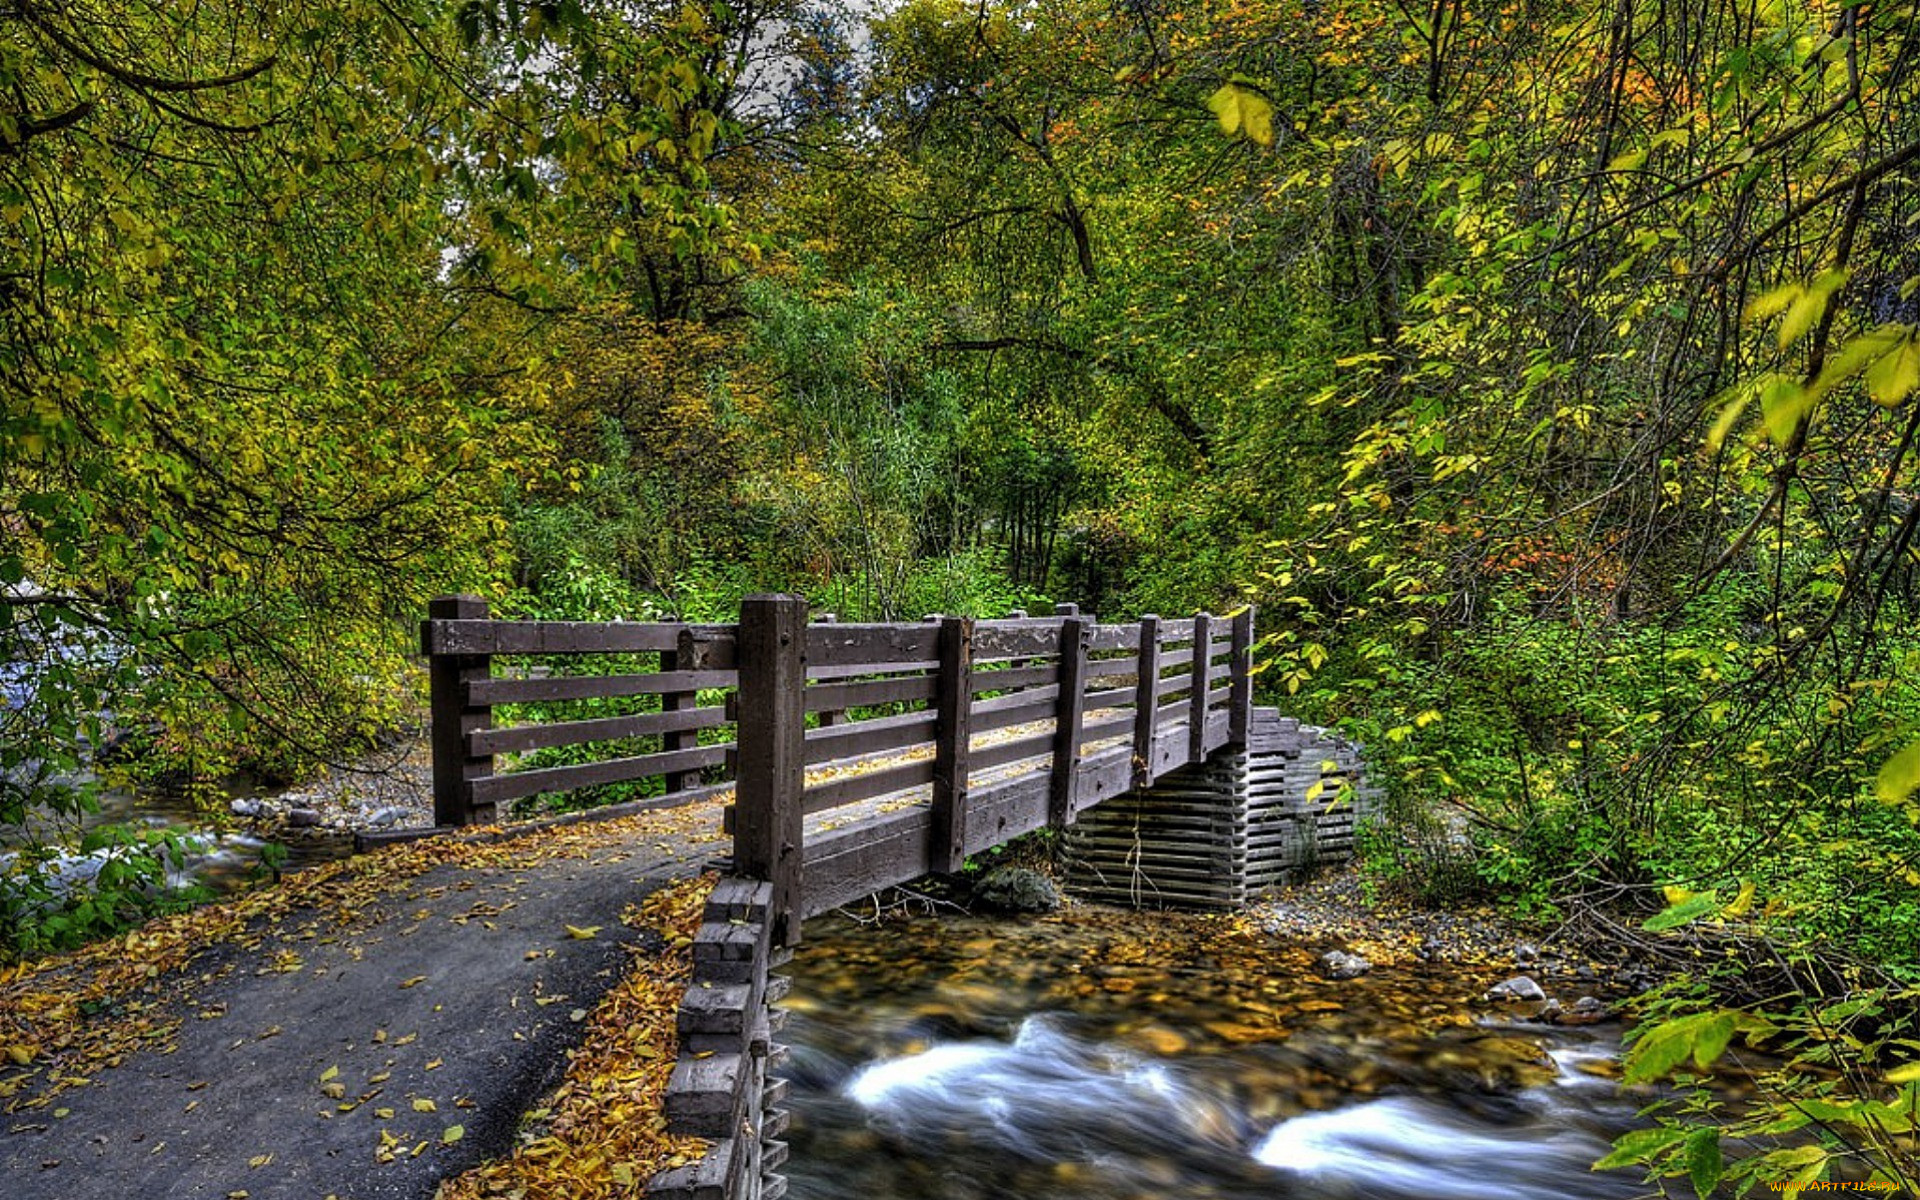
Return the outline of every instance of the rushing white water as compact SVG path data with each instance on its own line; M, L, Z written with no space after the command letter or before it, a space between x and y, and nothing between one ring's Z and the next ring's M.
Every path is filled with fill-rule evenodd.
M1153 1162L1174 1163L1182 1180L1206 1181L1211 1194L1400 1200L1608 1200L1644 1194L1631 1175L1591 1172L1610 1139L1632 1122L1632 1109L1607 1082L1580 1068L1609 1056L1607 1047L1561 1045L1551 1051L1559 1079L1508 1097L1497 1119L1471 1113L1436 1094L1395 1094L1286 1120L1261 1135L1234 1105L1173 1065L1074 1038L1048 1017L1029 1017L1011 1041L955 1041L866 1065L841 1082L840 1094L860 1107L868 1124L905 1147L947 1158L963 1145L1033 1163L1085 1163L1133 1185L1096 1194L1135 1194ZM978 1171L982 1158L955 1169Z
M942 1044L918 1053L865 1066L843 1086L844 1094L864 1108L878 1125L910 1138L961 1133L989 1139L999 1147L1033 1159L1055 1158L1096 1147L1171 1136L1229 1147L1239 1141L1239 1123L1217 1099L1181 1083L1167 1068L1119 1051L1086 1044L1063 1033L1043 1017L1023 1021L1013 1042L977 1041Z
M1252 1152L1258 1162L1301 1175L1335 1194L1430 1197L1434 1200L1482 1200L1496 1195L1514 1200L1551 1200L1628 1195L1636 1191L1617 1177L1591 1175L1590 1166L1607 1152L1606 1142L1593 1135L1533 1120L1506 1127L1493 1126L1421 1097L1392 1097L1290 1119L1273 1129Z

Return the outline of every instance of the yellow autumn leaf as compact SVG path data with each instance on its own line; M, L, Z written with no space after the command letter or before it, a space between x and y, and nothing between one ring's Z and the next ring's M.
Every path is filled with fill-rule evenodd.
M1896 406L1920 387L1920 346L1911 341L1904 341L1897 348L1878 359L1866 372L1866 383L1869 394L1879 404L1889 407Z
M459 1141L464 1135L464 1126L456 1124L447 1128L444 1132L441 1139L444 1144L449 1144Z
M1664 897L1669 906L1681 904L1691 897L1694 893L1677 885L1667 885L1662 888Z
M424 1098L417 1098L412 1101L412 1109L417 1112L428 1113L437 1111L437 1105L432 1099Z
M1920 1060L1891 1069L1885 1076L1887 1082L1899 1085L1915 1082L1920 1082Z
M1738 896L1721 910L1723 916L1736 918L1744 916L1751 910L1755 895L1755 883L1743 880L1740 884Z
M1224 132L1231 135L1238 133L1263 146L1271 146L1273 142L1272 105L1261 95L1238 83L1229 82L1212 94L1208 101L1208 108L1216 115Z
M1814 397L1796 381L1786 376L1778 376L1771 380L1760 393L1763 420L1769 435L1776 445L1784 446L1812 408Z
M1824 315L1832 294L1846 283L1849 273L1846 269L1836 268L1821 273L1788 304L1778 335L1778 344L1783 349L1794 342L1805 333Z
M583 940L594 938L602 927L598 925L587 926L583 927L567 924L565 928L570 938Z
M1895 807L1904 805L1915 790L1920 787L1920 741L1915 741L1883 765L1876 778L1876 796L1882 803Z

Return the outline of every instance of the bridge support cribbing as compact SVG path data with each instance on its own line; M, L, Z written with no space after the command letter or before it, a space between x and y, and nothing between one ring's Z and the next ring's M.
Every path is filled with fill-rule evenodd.
M1355 823L1377 806L1378 792L1366 784L1358 746L1331 733L1262 707L1254 710L1246 746L1226 749L1090 812L1068 834L1069 889L1088 898L1140 907L1232 909L1318 865L1351 858Z
M678 1011L679 1055L664 1101L669 1133L707 1139L710 1149L695 1162L655 1174L646 1194L659 1200L779 1200L788 1189L781 1169L787 1159L787 1081L772 1074L786 1062L788 1050L774 1040L784 1026L785 1013L777 1006L790 981L771 972L787 962L792 952L772 947L769 917L773 885L739 878L722 878L709 897L704 922L693 943L693 975Z

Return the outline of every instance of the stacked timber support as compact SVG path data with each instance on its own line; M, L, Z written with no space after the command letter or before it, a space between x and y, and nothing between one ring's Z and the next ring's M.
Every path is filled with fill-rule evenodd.
M786 1016L778 1006L789 980L770 973L791 955L772 946L772 884L728 877L715 886L693 946L693 974L678 1014L680 1053L664 1099L669 1133L707 1139L709 1150L692 1164L659 1173L649 1182L647 1194L660 1200L779 1200L788 1189L780 1170L787 1160L787 1081L775 1075L788 1054L776 1041Z
M1134 905L1203 908L1233 908L1319 864L1345 860L1352 855L1355 820L1372 808L1378 795L1366 785L1358 748L1346 740L1266 708L1251 711L1247 744L1161 777L1154 784L1091 812L1069 835L1070 886L1083 896Z

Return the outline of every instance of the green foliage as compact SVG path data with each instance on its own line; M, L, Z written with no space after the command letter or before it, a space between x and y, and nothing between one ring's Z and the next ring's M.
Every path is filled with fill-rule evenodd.
M190 848L176 832L102 824L91 829L72 851L31 846L0 857L0 961L14 961L74 947L120 932L158 913L177 910L209 897L209 891L196 885L176 886L168 871L185 863Z
M1598 1167L1643 1166L1650 1176L1685 1176L1703 1199L1724 1185L1742 1195L1759 1185L1808 1184L1826 1180L1911 1188L1920 1175L1911 1136L1920 1113L1920 1071L1912 1065L1914 989L1892 985L1853 987L1837 998L1827 994L1818 966L1799 947L1787 950L1772 968L1783 968L1795 991L1756 1008L1728 1009L1714 1006L1697 987L1664 997L1640 1024L1625 1061L1628 1083L1671 1082L1681 1090L1655 1103L1660 1125L1624 1135ZM1756 1086L1730 1100L1715 1089L1715 1069L1730 1052L1743 1059L1734 1070ZM1722 1146L1740 1147L1737 1157L1723 1157Z

